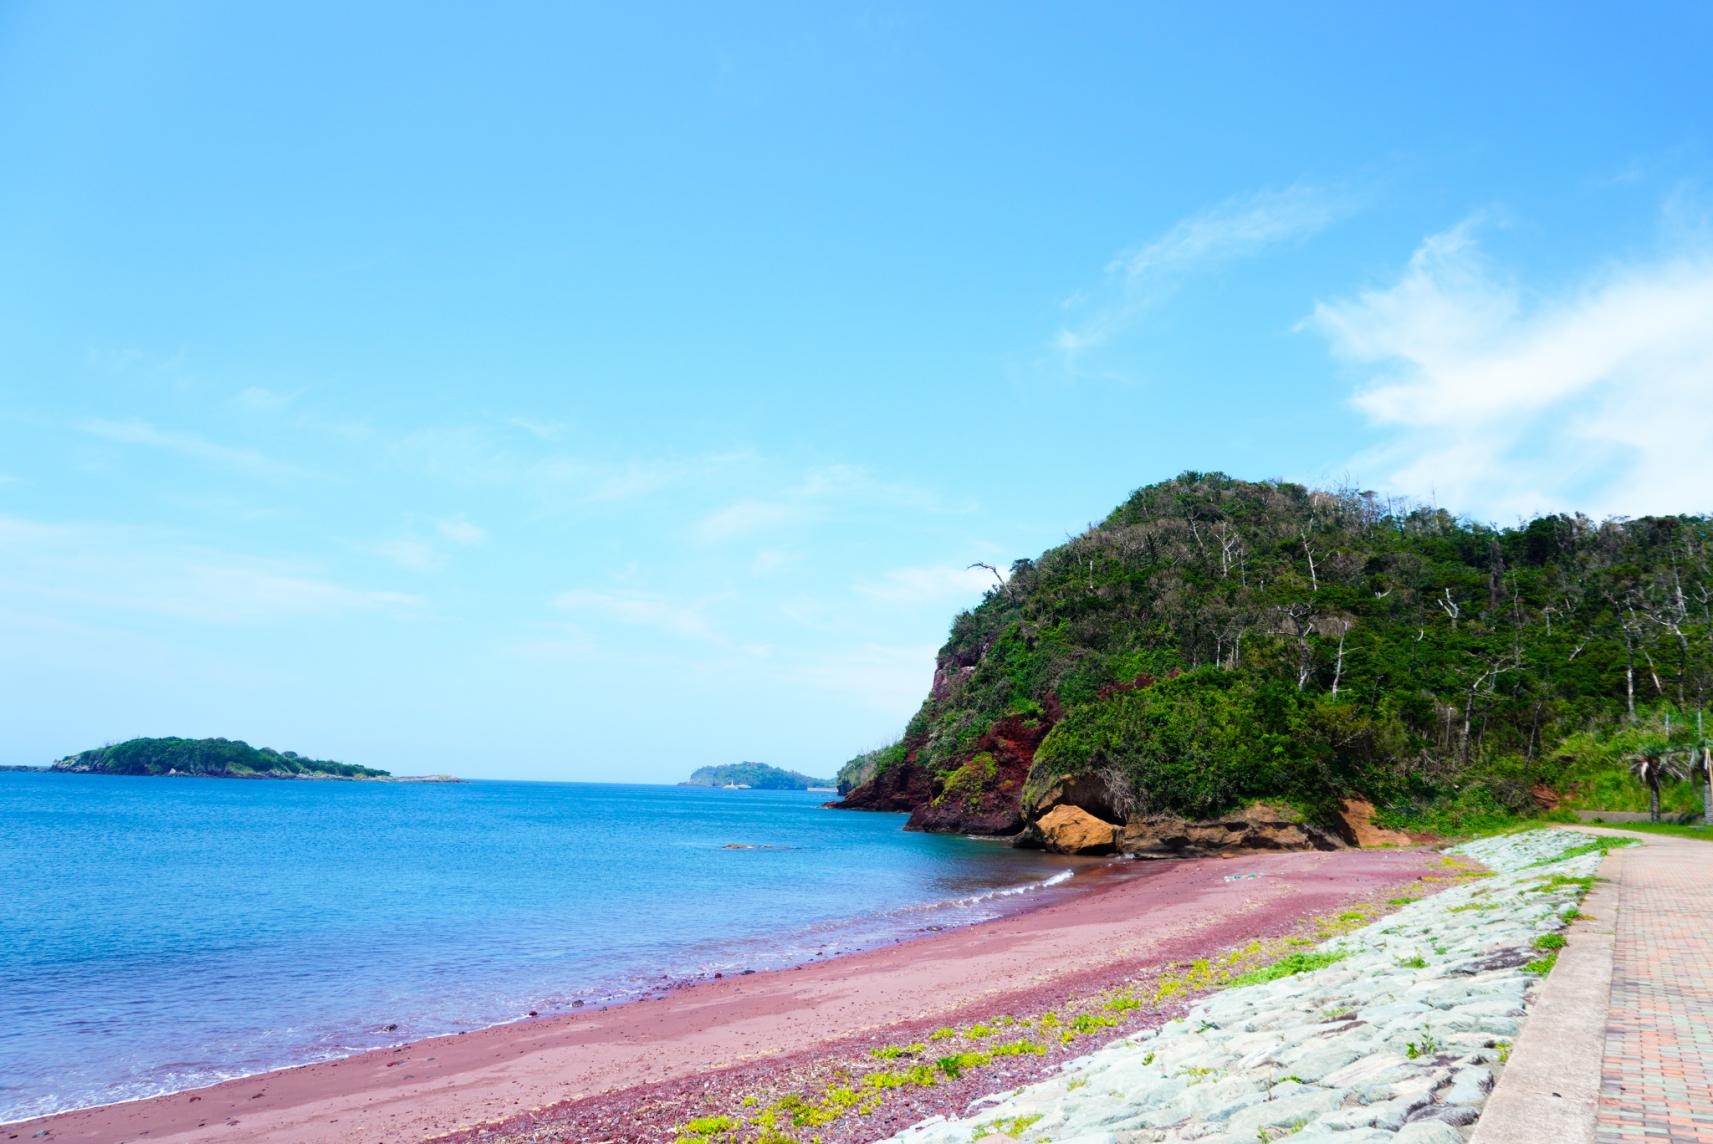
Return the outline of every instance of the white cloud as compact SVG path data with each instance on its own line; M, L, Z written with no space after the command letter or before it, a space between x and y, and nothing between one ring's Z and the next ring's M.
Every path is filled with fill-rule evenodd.
M921 703L931 683L937 649L930 645L900 645L864 644L794 665L789 679L835 693L868 708L891 716L901 721Z
M1606 267L1558 288L1530 289L1499 272L1481 253L1472 220L1423 241L1395 284L1318 304L1304 325L1325 337L1334 355L1370 372L1352 400L1387 435L1385 442L1351 463L1361 471L1381 470L1385 483L1397 491L1422 496L1432 493L1447 507L1501 518L1577 508L1598 515L1707 510L1713 503L1713 261L1704 250L1680 250L1652 261Z
M1078 290L1060 304L1068 319L1055 336L1054 347L1068 360L1100 347L1133 328L1147 312L1171 294L1186 277L1287 243L1306 239L1353 212L1358 202L1350 192L1300 183L1279 191L1266 191L1234 196L1175 223L1157 238L1138 249L1115 258L1106 266L1104 282L1098 290Z
M630 625L649 628L682 638L711 641L719 638L698 607L677 602L657 594L635 589L577 589L565 592L554 598L554 606L567 612L584 613Z
M856 592L883 605L906 606L937 605L953 602L976 603L985 590L995 585L993 574L984 568L949 565L931 565L893 569L875 579L857 583Z
M233 403L243 412L258 415L276 415L283 412L300 397L303 391L284 392L257 386L251 386L239 391L233 399Z
M705 517L696 527L697 538L709 542L717 542L807 522L816 516L813 506L805 500L785 501L769 501L745 499L733 503Z
M540 420L522 417L508 417L504 423L542 441L550 441L559 437L567 427L562 421Z
M949 504L935 493L911 485L880 480L859 466L835 464L808 471L796 482L769 496L741 498L704 517L693 529L695 538L711 544L836 518L847 519L865 512L902 510L943 515L969 510Z
M487 537L486 531L461 514L452 517L437 518L414 515L408 517L399 533L362 546L362 550L378 555L406 569L417 572L437 570L444 565L447 546L469 547L483 543Z
M440 557L433 545L419 539L404 537L398 537L381 540L370 546L369 550L401 567L412 571L423 572L432 570L440 565Z
M458 516L441 519L435 522L438 533L447 540L460 545L474 545L484 542L487 536L486 531L463 516Z
M420 597L403 593L354 588L331 579L311 563L253 557L188 545L170 533L121 525L43 522L0 516L0 589L8 598L44 612L82 620L101 613L119 619L150 615L210 623L264 623L295 618L377 612L408 615L424 603Z
M800 559L799 553L774 548L762 548L757 551L751 561L750 570L754 576L771 576L777 574L798 563Z
M85 433L113 442L157 448L195 459L221 465L257 476L275 479L304 477L309 474L301 467L274 459L254 450L223 445L192 433L161 430L147 422L135 419L121 421L94 419L82 423L77 427Z
M451 483L468 486L514 487L533 494L552 505L606 503L637 499L690 481L705 479L744 458L737 454L711 454L692 457L608 462L581 457L548 447L548 437L525 429L530 440L518 442L516 434L501 435L482 425L423 428L400 436L392 442L387 454L396 464Z

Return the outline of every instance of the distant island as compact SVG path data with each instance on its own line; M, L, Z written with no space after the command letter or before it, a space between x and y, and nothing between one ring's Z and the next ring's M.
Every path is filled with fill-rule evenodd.
M706 766L696 769L682 786L729 787L774 790L803 790L834 787L833 780L810 777L800 773L760 763L746 761L734 764Z
M149 776L409 782L460 782L444 774L417 778L392 776L388 771L335 761L306 758L294 752L253 747L241 740L165 737L161 738L138 738L75 754L54 762L49 769L54 772Z

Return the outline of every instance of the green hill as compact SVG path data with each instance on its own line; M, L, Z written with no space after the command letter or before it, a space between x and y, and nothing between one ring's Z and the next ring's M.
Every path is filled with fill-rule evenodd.
M1514 528L1495 528L1360 492L1188 473L1136 491L1100 524L1037 558L1015 561L1007 581L953 621L929 694L895 745L853 759L841 772L849 808L910 810L913 829L1015 833L1064 801L1116 824L1159 815L1212 819L1259 800L1289 804L1309 820L1330 823L1344 797L1373 800L1383 821L1418 824L1528 811L1558 794L1610 784L1623 765L1603 744L1621 730L1634 737L1672 716L1678 738L1688 733L1713 681L1713 531L1706 517L1671 516L1597 522L1580 515L1545 516Z
M704 766L694 771L687 782L679 785L720 787L741 786L757 789L784 790L805 790L811 787L833 787L833 781L814 778L800 773L760 763L746 761L735 764Z
M170 737L135 739L69 756L52 764L51 771L129 775L175 775L232 778L321 779L377 779L390 777L389 772L351 764L305 758L293 752L251 747L246 742L221 738L191 739Z

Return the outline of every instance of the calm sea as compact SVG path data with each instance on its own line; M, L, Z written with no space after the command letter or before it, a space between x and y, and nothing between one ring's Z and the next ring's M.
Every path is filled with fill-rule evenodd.
M901 816L821 810L824 794L617 785L502 782L418 785L176 779L0 773L0 1121L178 1089L421 1037L649 994L670 980L788 965L997 915L1055 891L1071 869L1065 862L972 839L904 833Z

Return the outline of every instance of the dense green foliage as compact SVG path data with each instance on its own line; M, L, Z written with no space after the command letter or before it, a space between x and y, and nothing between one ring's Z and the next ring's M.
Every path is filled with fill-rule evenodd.
M839 793L845 794L868 781L883 768L903 759L904 752L900 743L893 744L861 753L844 764L837 773L836 783Z
M814 778L800 773L760 763L746 761L734 764L704 766L694 771L686 785L701 786L745 786L756 789L783 790L805 790L811 787L833 787L833 781Z
M976 753L979 738L1006 715L1059 720L1037 752L1032 785L1048 771L1097 774L1128 812L1215 813L1257 796L1284 796L1312 812L1344 793L1366 793L1393 822L1454 808L1461 816L1507 815L1532 807L1531 791L1617 773L1622 742L1595 760L1589 746L1670 711L1685 735L1713 684L1713 529L1706 518L1672 516L1603 522L1562 514L1500 529L1363 493L1189 473L1135 493L1103 522L1035 560L1017 560L1006 583L954 621L931 694L896 745L846 766L917 766L940 784Z
M1669 817L1703 813L1703 777L1687 762L1702 740L1692 718L1686 719L1669 704L1657 704L1644 711L1635 723L1610 733L1603 730L1578 732L1565 738L1553 752L1560 765L1556 779L1566 795L1560 805L1567 809L1581 809L1638 812L1650 809L1648 788L1629 772L1629 762L1640 753L1657 753L1670 757L1677 771L1660 784L1661 808Z
M1037 765L1047 772L1120 770L1129 777L1129 795L1143 806L1168 807L1191 818L1212 816L1248 798L1277 797L1305 806L1321 802L1332 788L1328 773L1333 759L1313 701L1285 682L1260 674L1205 667L1166 680L1148 688L1120 693L1106 700L1072 707L1035 755Z
M291 751L280 752L267 748L255 748L244 742L222 738L194 739L168 737L135 739L70 756L55 763L53 769L58 770L127 775L163 775L175 772L186 775L221 777L302 777L375 778L388 777L389 772L351 764L305 758Z

